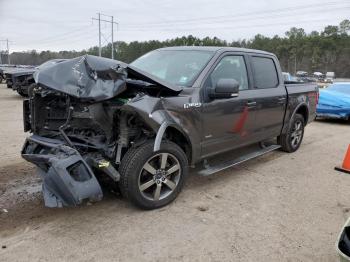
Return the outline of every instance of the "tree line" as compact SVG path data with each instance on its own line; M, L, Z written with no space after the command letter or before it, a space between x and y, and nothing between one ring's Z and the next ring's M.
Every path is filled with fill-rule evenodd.
M274 53L278 56L283 70L287 72L295 73L300 70L310 72L320 71L324 73L328 71L334 71L337 77L350 77L350 20L344 20L338 26L332 25L326 26L323 30L306 33L304 29L293 27L282 36L276 35L272 37L268 37L258 34L253 38L229 42L215 37L210 37L200 38L190 35L162 41L155 40L138 42L140 41L135 41L128 43L119 41L114 44L116 48L115 53L115 59L128 63L140 56L152 50L163 47L176 46L226 46L250 48L263 50ZM59 58L71 58L87 54L98 55L98 47L94 46L86 50L78 51L62 51L58 52L46 51L38 52L34 50L25 52L15 52L11 54L11 62L14 64L27 64L38 65L50 59ZM102 56L107 57L111 57L111 44L102 47Z

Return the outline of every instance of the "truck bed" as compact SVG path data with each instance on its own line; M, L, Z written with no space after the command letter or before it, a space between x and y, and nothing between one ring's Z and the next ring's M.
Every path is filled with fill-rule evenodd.
M315 83L307 83L291 82L287 82L285 85L288 92L288 94L304 93L309 92L314 92L318 90L317 84Z
M307 105L309 109L309 117L307 122L309 122L313 120L316 116L316 108L318 101L318 88L316 83L287 83L289 84L285 84L288 96L288 102L289 108L294 108L302 103L308 104Z

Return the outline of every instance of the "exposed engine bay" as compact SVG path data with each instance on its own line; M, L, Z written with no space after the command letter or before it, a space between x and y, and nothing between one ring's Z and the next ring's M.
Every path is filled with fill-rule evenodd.
M119 181L119 174L117 170L123 155L127 149L155 136L162 121L162 97L178 95L181 91L180 87L164 86L161 81L156 81L148 76L133 69L118 61L90 56L84 56L69 60L39 71L34 74L36 85L29 90L29 99L24 101L24 131L34 133L26 141L22 151L22 157L38 166L38 173L43 179L43 192L46 206L55 207L78 205L85 199L94 201L102 199L102 191L94 174L102 172L110 177L115 181Z
M66 142L68 137L69 144L79 148L82 152L98 151L102 152L107 158L112 158L114 149L118 140L124 146L128 145L130 141L136 141L141 134L145 135L149 135L151 131L149 127L145 126L138 118L136 114L122 110L122 106L128 102L127 96L96 103L82 102L75 98L65 94L49 90L44 90L39 87L33 90L31 98L25 104L28 122L26 124L26 131L31 131L36 135L52 138L62 139L62 135L64 134ZM141 96L138 93L136 97Z

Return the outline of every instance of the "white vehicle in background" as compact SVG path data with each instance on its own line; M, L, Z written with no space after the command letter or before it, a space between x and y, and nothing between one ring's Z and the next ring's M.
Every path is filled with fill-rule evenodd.
M299 78L292 75L291 73L287 72L282 72L284 82L302 82Z
M319 72L314 72L313 75L317 80L323 80L325 76L323 73Z
M292 75L288 72L282 72L283 78L285 82L293 81L292 80Z
M297 71L296 74L296 76L301 77L307 77L308 76L308 72L304 71Z
M328 83L333 83L334 77L335 79L335 73L333 72L327 72L326 75L325 82Z

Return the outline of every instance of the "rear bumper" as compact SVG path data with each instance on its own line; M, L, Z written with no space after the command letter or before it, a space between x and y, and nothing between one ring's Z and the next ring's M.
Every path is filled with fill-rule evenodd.
M91 201L98 201L102 199L103 195L101 188L92 170L83 157L75 149L65 145L59 140L46 138L34 135L26 139L21 153L23 158L32 163L38 166L38 174L42 177L43 183L42 187L45 205L49 207L75 206L82 203L85 198Z

